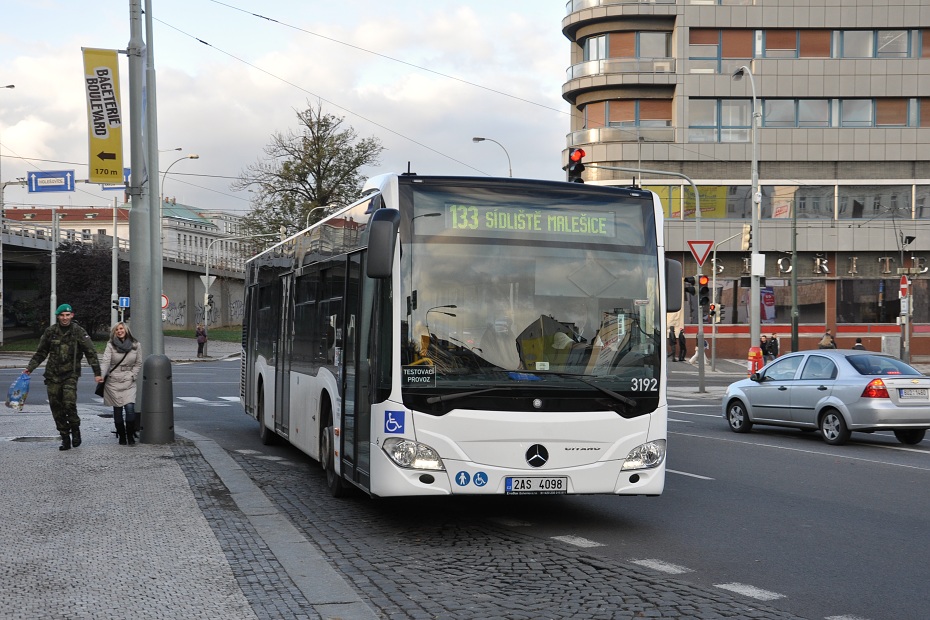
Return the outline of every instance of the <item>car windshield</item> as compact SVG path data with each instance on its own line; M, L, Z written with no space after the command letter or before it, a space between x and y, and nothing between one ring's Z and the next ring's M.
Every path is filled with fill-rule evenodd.
M918 370L899 360L891 357L872 355L861 355L857 356L850 356L848 360L855 370L863 375L884 375L889 376L897 375L918 376L922 374Z

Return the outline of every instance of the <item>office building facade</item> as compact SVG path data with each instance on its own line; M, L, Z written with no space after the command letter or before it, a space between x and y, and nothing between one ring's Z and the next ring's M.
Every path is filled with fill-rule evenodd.
M639 184L660 193L666 210L666 241L669 255L682 260L686 273L698 272L688 241L712 240L717 260L708 257L702 271L715 277L720 320L714 327L719 352L727 356L745 355L749 345L749 253L742 249L754 208L759 209L751 240L765 259L761 299L762 333L778 333L782 352L790 351L793 316L800 349L814 347L826 328L833 330L839 347L848 349L859 336L870 349L930 356L930 52L930 4L922 0L570 0L561 27L572 48L562 95L571 104L572 116L566 147L585 150L585 182L622 185ZM693 301L676 321L693 333L699 310ZM759 189L756 201L751 184L755 146ZM908 278L908 301L898 299L902 274ZM666 171L679 176L607 168ZM903 311L909 312L909 326L899 327Z

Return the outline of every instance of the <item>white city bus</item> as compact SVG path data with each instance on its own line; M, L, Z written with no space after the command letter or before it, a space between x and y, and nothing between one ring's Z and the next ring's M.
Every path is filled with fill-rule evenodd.
M476 494L587 494L660 495L664 486L667 423L665 316L681 304L681 266L664 258L661 205L650 191L570 183L499 178L424 177L409 175L382 175L367 182L362 199L249 260L246 269L241 395L246 411L258 420L263 442L283 438L322 464L330 491L338 496L353 486L373 496Z

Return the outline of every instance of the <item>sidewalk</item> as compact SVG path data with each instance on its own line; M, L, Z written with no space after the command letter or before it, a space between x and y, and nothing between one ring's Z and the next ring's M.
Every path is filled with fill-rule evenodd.
M280 609L281 617L374 619L376 615L318 551L275 507L223 448L210 439L175 426L175 444L119 446L112 437L112 420L99 417L111 409L99 404L78 403L83 442L79 448L58 452L59 440L46 402L32 401L20 413L0 406L0 524L0 581L0 618L72 618L91 619L156 618L251 619L268 616L267 608ZM199 494L230 497L247 525L225 532L198 503ZM225 488L201 488L186 476L183 462L184 446L193 446ZM284 573L263 574L254 556L227 555L217 538L231 539L241 555L253 549L270 551ZM165 338L165 353L174 363L196 361L196 342L186 338ZM223 358L239 355L238 343L209 342L210 357ZM275 588L297 588L301 607L283 605L276 597ZM0 358L0 367L24 368L31 354L6 354Z

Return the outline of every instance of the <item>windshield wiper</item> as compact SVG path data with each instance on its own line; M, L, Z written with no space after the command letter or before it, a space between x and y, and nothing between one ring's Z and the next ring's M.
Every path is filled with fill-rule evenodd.
M549 373L562 377L568 377L573 378L594 388L601 392L630 407L634 407L637 405L637 401L603 386L588 380L579 375L568 373Z
M465 392L461 392L437 396L429 397L425 400L429 404L441 403L484 393L507 388L499 387L493 387L484 389Z

